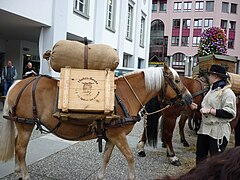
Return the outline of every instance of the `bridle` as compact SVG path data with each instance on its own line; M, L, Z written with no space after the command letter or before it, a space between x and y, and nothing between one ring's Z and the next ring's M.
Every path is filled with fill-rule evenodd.
M178 87L172 80L169 76L164 73L164 79L165 81L163 90L161 94L163 96L162 99L162 100L166 105L165 107L161 109L151 113L148 113L143 104L140 100L138 96L137 95L129 82L124 75L123 78L131 90L137 100L140 104L145 115L149 115L157 113L162 111L168 108L173 105L177 105L181 106L185 105L185 103L182 99L183 95L184 92L185 94L186 90L187 90L185 86L181 91ZM171 99L167 99L165 96L168 84L174 91L175 91L176 95L175 97Z
M182 90L180 90L178 86L177 86L169 76L164 73L164 79L165 81L163 90L161 94L161 98L164 103L171 106L171 105L184 106L186 104L182 99L183 95L186 91L187 90L185 86L184 86ZM166 90L168 85L173 89L176 94L176 96L175 97L170 99L166 98Z

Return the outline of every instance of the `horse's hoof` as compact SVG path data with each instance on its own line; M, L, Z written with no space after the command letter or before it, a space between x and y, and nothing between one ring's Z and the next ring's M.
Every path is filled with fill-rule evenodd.
M21 178L18 178L18 180L22 180L22 176Z
M176 161L171 161L170 163L175 166L181 166L181 162L178 160L174 160Z
M138 152L138 156L141 157L145 157L146 155L147 154L143 151L139 151L141 152Z
M183 141L185 142L182 142L184 147L189 147L189 143L187 141Z
M162 143L162 147L165 148L166 148L166 143Z

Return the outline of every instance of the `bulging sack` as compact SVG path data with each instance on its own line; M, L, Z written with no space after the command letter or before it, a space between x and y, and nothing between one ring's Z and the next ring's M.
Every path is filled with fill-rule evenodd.
M119 63L119 58L116 50L114 49L110 46L103 44L90 44L86 45L82 43L76 41L64 40L59 40L53 47L52 51L48 51L42 56L46 59L50 59L50 64L53 70L59 72L61 68L66 68L64 67L69 66L72 68L84 69L84 63L87 63L87 69L104 70L108 68L111 70L115 70ZM87 58L87 62L84 62L84 57L85 55L86 57L85 58ZM87 52L86 54L85 46L87 46Z

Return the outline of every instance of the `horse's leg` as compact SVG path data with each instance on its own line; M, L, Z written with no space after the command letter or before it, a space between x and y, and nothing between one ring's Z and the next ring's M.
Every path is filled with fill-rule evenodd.
M186 141L184 131L185 124L188 118L187 116L181 115L179 123L179 131L181 144L182 142L184 147L189 147L189 143Z
M145 132L146 132L144 128L144 130L140 140L139 141L137 145L138 156L139 155L141 157L145 157L146 155L144 148L144 147L146 143L146 136Z
M162 147L165 148L166 148L166 142L164 138L164 124L165 118L161 118L160 125L160 131L161 135L160 133L162 143Z
M19 165L22 173L22 179L24 180L28 180L30 179L30 175L29 175L27 166L26 161L26 154L27 146L29 142L30 138L34 125L29 125L20 123L16 123L16 125L18 132L18 136L16 140L15 149L16 157L17 155L15 162L17 163L14 168L18 170L18 167Z
M135 179L135 171L134 156L131 150L127 141L127 139L125 133L125 132L123 133L119 133L117 137L115 136L114 140L113 138L113 143L117 146L120 151L125 157L127 161L128 165L128 172L127 179L131 180Z
M173 133L175 126L176 122L176 118L178 117L172 117L168 116L166 120L165 118L166 118L164 114L162 117L163 119L164 117L163 131L164 141L165 139L167 150L167 156L169 159L171 164L176 166L180 166L181 164L179 160L175 155L175 153L173 149L172 142Z
M19 160L16 152L16 148L15 151L15 171L14 169L15 173L20 173L21 171L20 165L19 164ZM18 136L16 136L15 143L15 147L16 147Z
M103 179L105 175L106 169L107 166L111 157L114 146L112 142L108 140L107 141L105 145L103 157L103 162L102 166L99 171L98 175L98 179Z

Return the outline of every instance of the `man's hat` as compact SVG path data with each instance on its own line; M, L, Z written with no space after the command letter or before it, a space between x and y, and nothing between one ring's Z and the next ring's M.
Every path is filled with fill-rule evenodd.
M214 64L213 64L210 69L209 73L212 74L216 74L220 76L221 77L225 78L229 78L229 77L226 72L226 68L220 65Z

